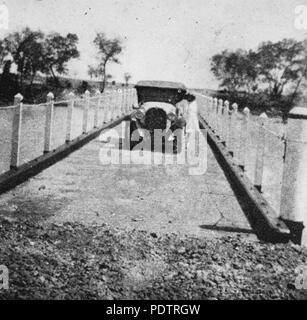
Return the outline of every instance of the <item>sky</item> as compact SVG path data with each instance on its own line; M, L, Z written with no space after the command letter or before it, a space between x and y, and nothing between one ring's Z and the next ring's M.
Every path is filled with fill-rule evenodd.
M120 57L121 65L110 65L107 71L118 81L123 81L124 72L129 72L132 76L132 83L142 79L155 80L181 81L190 87L208 88L215 89L218 83L214 78L210 70L210 58L225 49L250 48L255 48L263 41L276 41L286 38L294 38L300 40L307 37L307 30L297 30L294 25L296 16L295 8L300 5L307 5L307 0L168 0L0 0L0 4L5 4L9 11L9 30L0 30L0 37L4 37L9 32L20 30L26 25L35 30L39 29L47 33L53 31L65 34L69 32L78 34L79 41L80 58L69 63L69 74L74 77L83 78L88 78L87 71L88 65L94 64L97 52L93 44L96 32L105 32L108 37L120 37L124 44L124 49Z

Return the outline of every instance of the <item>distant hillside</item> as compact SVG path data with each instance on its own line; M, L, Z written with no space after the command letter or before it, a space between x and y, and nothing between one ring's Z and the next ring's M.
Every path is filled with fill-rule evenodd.
M191 88L190 91L199 92L197 93L203 94L207 96L216 96L218 94L218 90L206 89L207 88L202 89L198 88Z
M70 77L58 76L58 80L62 83L70 83L72 89L75 89L82 85L82 83L86 82L89 86L94 88L98 88L102 85L102 81L93 80L85 79L72 78ZM34 83L37 84L42 84L46 83L48 77L40 76L39 75L35 77ZM125 85L124 83L112 81L113 82L107 82L107 86L110 86L121 87Z

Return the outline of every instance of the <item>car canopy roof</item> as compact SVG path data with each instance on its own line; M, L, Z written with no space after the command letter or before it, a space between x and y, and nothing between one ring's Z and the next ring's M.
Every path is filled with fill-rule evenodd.
M162 88L160 89L179 89L185 91L187 91L187 89L185 85L181 83L177 82L162 81L150 80L142 80L144 81L139 81L135 86L136 88L141 87Z
M183 84L175 82L159 81L139 81L135 86L137 91L138 103L144 103L149 101L162 102L170 103L174 105L182 100L187 91L187 89Z

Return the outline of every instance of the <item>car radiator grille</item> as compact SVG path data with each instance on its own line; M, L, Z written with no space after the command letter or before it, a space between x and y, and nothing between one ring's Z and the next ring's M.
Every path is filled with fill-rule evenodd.
M145 126L147 130L152 131L155 129L160 129L164 130L166 129L167 117L166 113L163 109L159 108L151 108L146 112L145 119Z

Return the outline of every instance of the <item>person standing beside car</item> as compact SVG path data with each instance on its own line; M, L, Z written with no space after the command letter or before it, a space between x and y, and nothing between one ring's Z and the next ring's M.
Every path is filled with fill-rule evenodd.
M187 93L185 98L187 101L188 102L186 114L186 133L190 133L196 131L200 131L198 116L198 107L195 95L188 93Z

